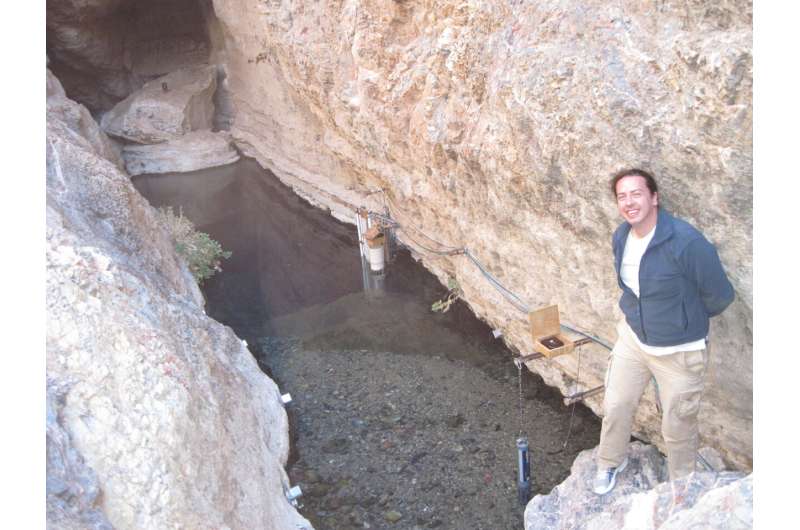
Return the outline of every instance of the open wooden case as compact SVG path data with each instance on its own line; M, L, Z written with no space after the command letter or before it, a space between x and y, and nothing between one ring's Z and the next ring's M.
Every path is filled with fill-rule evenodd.
M379 248L383 246L384 242L384 236L379 227L377 226L373 226L368 229L364 235L367 245L371 248Z
M560 323L558 307L556 304L533 311L529 314L529 318L535 351L542 354L548 358L552 358L564 354L571 353L574 349L574 343L567 337L560 332L561 328Z

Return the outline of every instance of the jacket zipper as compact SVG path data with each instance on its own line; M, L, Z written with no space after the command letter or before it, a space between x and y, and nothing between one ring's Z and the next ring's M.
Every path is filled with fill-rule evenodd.
M642 264L649 248L647 248L643 254L640 260L639 268L638 272L639 276L639 296L637 296L637 300L639 309L640 323L644 339L643 343L648 344L647 336L644 324L643 311L641 300L642 284L641 280L641 276Z

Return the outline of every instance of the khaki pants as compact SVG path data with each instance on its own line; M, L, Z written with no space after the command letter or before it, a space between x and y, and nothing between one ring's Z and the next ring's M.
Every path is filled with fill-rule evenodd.
M597 455L598 468L616 467L623 462L628 447L634 416L642 394L652 374L656 379L663 411L662 422L662 434L666 445L670 479L674 480L694 471L699 439L697 420L707 361L706 350L680 352L663 356L650 355L639 348L628 325L623 320L618 325L619 336L611 355L607 372L601 437Z

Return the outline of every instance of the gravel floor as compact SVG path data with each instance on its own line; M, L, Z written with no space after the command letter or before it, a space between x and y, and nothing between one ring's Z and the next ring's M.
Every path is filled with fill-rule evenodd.
M517 369L487 371L470 360L449 358L444 355L401 354L370 351L327 351L306 348L301 340L265 339L260 342L262 363L294 400L289 407L293 447L289 471L293 484L299 484L305 493L301 511L318 530L348 528L522 529L522 507L518 504L516 485L516 439L519 428L519 393ZM546 493L565 478L578 451L597 445L600 424L586 408L576 408L568 449L551 455L546 452L560 449L567 434L571 409L562 406L559 396L536 377L525 374L523 385L523 426L531 445L534 493Z

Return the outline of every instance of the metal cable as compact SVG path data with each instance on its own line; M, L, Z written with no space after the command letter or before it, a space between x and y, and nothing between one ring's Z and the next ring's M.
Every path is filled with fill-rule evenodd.
M456 249L444 251L432 249L421 243L412 236L409 233L402 225L397 225L397 229L404 232L407 237L419 247L428 252L434 254L442 256L457 255L463 253L465 249Z
M395 228L401 228L401 225L396 221L390 217L386 215L376 212L369 211L367 216L378 219L383 224L390 227Z
M592 335L576 329L563 323L562 322L561 327L580 335L590 339L595 342L603 346L609 350L611 350L614 348L612 346L603 340L597 337Z
M522 312L526 313L530 312L530 307L516 295L504 286L488 271L485 268L466 247L464 250L464 254L481 272L509 302Z
M461 250L461 248L448 245L440 242L424 233L424 232L409 224L407 227L421 235L430 241L444 248L451 250ZM384 192L384 196L386 200L388 200L389 205L397 212L401 213L404 217L411 217L398 206L390 196Z
M369 212L369 215L398 230L402 230L408 239L426 252L441 256L448 256L463 254L475 265L486 279L512 305L521 312L527 314L532 310L520 297L506 287L480 263L478 259L465 247L453 247L442 243L434 239L412 225L402 225L389 216L375 212ZM562 328L587 338L609 350L614 349L611 345L598 337L575 328L565 323L561 323ZM410 230L421 235L445 249L441 250L434 249L422 243L411 235ZM381 188L382 194L393 209L406 215Z

